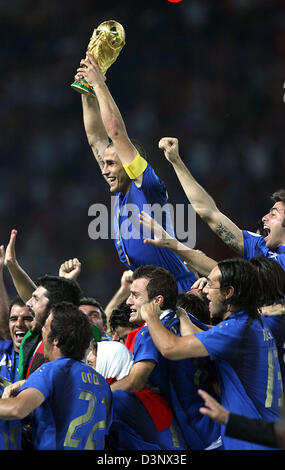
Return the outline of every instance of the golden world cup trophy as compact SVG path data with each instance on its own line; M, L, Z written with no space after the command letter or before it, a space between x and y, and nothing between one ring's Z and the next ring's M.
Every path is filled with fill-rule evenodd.
M87 49L95 59L101 71L104 75L108 69L116 60L125 43L125 32L123 26L115 20L110 20L102 23L96 28L94 30L89 43ZM89 94L87 95L95 96L93 88L86 80L82 78L73 82L71 85L72 88L82 94Z

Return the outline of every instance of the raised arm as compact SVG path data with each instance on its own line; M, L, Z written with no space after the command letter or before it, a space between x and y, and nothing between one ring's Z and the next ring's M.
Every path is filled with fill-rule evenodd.
M4 282L3 273L4 262L5 256L5 250L3 244L0 247L0 338L5 340L11 339L9 328L9 299Z
M148 238L143 239L145 244L152 244L152 245L170 249L182 258L188 267L190 271L194 271L203 276L207 276L211 271L217 262L199 250L191 249L177 240L176 238L170 236L157 221L150 217L146 212L142 211L140 215L140 222L146 229L151 231L154 235L154 239Z
M100 110L97 98L89 95L82 94L81 96L84 128L86 133L87 139L96 160L102 172L104 164L103 159L104 152L109 142L108 136L101 118ZM76 80L83 76L77 72L75 76L75 80ZM79 66L84 66L82 59Z
M123 302L129 297L130 293L130 286L132 282L132 276L133 272L130 270L125 270L121 278L121 284L119 288L108 303L104 310L107 317L108 322L109 320L112 312L119 304Z
M87 51L87 59L81 60L81 66L77 71L79 77L86 79L93 88L97 98L99 106L102 121L106 132L108 136L112 141L115 147L117 153L123 165L129 165L134 159L137 153L136 149L129 139L123 119L119 110L105 82L105 78L99 68L95 60L91 54Z
M68 260L61 264L59 271L59 277L64 277L68 279L77 280L78 277L81 271L81 265L80 261L76 258L74 258Z
M30 299L33 292L36 288L36 286L25 271L21 267L17 261L16 256L15 247L17 232L14 228L11 232L10 239L6 249L4 264L6 265L12 278L13 282L18 294L25 303Z
M218 209L213 199L194 178L182 160L179 154L178 139L170 137L163 137L159 143L159 148L163 150L166 158L172 165L188 199L195 211L224 242L237 253L242 256L244 251L242 230L241 230L227 217Z
M95 97L87 96L82 94L82 103L83 121L87 139L96 160L102 172L104 165L103 158L104 152L109 142L108 136L105 129L101 118L100 111L97 99Z

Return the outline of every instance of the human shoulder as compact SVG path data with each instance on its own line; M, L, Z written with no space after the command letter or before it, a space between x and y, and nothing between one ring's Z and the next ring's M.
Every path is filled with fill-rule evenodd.
M126 172L131 181L138 187L140 187L142 183L143 177L143 175L145 171L148 166L148 163L138 152L135 157L130 164L124 165L123 164L124 169Z
M249 230L242 230L243 234L245 238L248 237L248 238L253 237L258 240L258 239L262 239L264 240L263 236L257 233L253 232Z
M13 352L13 341L11 340L1 340L0 338L0 353L4 352L8 353L9 352Z
M264 247L266 250L266 245L263 236L254 232L252 232L248 230L242 230L243 235L244 243L245 250L250 247L253 246L257 246Z
M232 341L239 338L243 334L245 326L249 320L249 316L247 312L243 310L230 314L227 318L221 321L216 325L212 327L205 331L195 333L195 336L203 340L208 338L211 340L217 338L217 341L224 336L227 338L227 341Z
M152 339L146 324L140 330L135 340L133 355L134 355L134 363L139 361L148 359L157 361L160 353L155 346Z
M149 331L146 324L144 324L139 330L136 336L136 337L135 341L138 342L142 341L146 338L150 337Z

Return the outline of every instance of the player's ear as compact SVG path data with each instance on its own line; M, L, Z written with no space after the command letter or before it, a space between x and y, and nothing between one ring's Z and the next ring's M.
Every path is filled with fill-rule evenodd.
M234 292L234 288L233 286L229 286L225 288L224 289L224 295L226 300L231 299L232 295L233 297Z
M54 338L52 344L54 345L52 346L59 347L58 344L59 344L59 340L56 338Z
M164 297L161 295L157 295L154 299L154 303L158 306L160 307L162 306L164 301Z

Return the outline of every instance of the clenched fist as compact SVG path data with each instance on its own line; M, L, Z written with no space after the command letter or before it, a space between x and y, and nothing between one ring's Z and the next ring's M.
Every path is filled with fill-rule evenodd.
M60 277L64 277L68 279L72 279L75 280L79 275L81 271L81 264L77 258L76 258L65 261L60 267L59 274Z
M173 137L163 137L159 142L158 147L162 150L164 151L165 156L169 162L173 162L177 160L179 157L178 143L178 139Z

